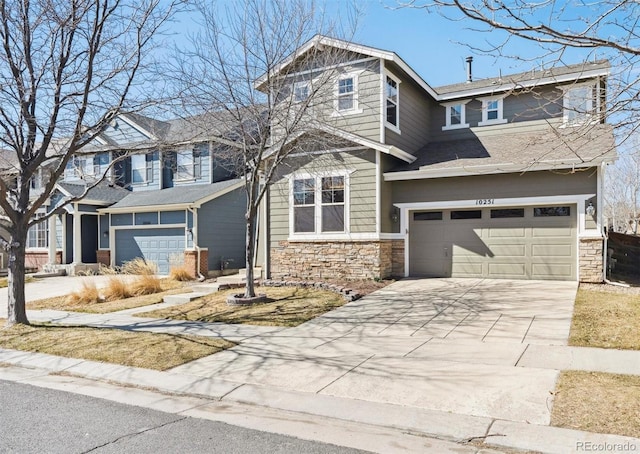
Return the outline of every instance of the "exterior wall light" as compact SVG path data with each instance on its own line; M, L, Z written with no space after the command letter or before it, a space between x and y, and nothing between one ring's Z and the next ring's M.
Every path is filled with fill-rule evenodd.
M589 204L586 209L586 214L589 216L594 216L596 212L596 210L594 206L593 205L592 201L589 201Z

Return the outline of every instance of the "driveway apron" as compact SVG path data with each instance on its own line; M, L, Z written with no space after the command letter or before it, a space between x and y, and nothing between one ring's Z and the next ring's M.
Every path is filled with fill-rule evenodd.
M552 395L559 371L518 365L518 361L530 345L566 345L577 286L576 282L472 279L417 279L403 280L297 327L254 337L229 350L174 368L176 372L315 393L464 414L540 424L549 424Z

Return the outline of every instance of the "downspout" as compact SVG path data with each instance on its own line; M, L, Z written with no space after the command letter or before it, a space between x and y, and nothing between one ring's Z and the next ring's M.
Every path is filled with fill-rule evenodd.
M193 208L187 207L187 210L191 212L193 216L193 224L191 232L192 232L192 238L194 249L196 250L197 256L196 274L198 275L198 281L201 282L207 278L201 274L200 267L201 248L198 246L197 223L197 212Z

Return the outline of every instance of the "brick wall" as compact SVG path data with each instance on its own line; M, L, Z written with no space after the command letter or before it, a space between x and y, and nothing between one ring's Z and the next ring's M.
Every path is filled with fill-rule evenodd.
M579 280L582 282L599 283L603 281L603 238L581 238L579 241Z
M387 278L393 274L394 267L393 260L393 243L390 239L381 241L331 241L295 242L281 241L278 248L273 248L271 252L271 278L276 279L286 279L290 278L305 279L364 279Z
M32 251L26 253L25 258L25 267L30 268L36 268L40 271L42 270L43 266L49 262L48 255L48 251ZM62 252L57 250L56 255L56 264L62 263Z
M111 262L110 261L110 250L97 250L97 262L105 266L110 266Z
M185 267L189 270L190 274L193 278L197 278L199 269L200 273L206 277L208 273L208 249L202 248L200 251L200 265L198 269L197 265L197 260L198 252L195 250L184 250L184 263Z

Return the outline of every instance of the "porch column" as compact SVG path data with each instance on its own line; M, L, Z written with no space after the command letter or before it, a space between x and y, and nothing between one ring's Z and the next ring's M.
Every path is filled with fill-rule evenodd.
M81 215L78 211L77 203L74 208L73 219L73 263L77 264L82 263L82 253L81 230Z
M56 220L57 216L53 215L47 220L48 224L48 264L56 264L56 253L57 249L56 246L57 235L56 228Z

